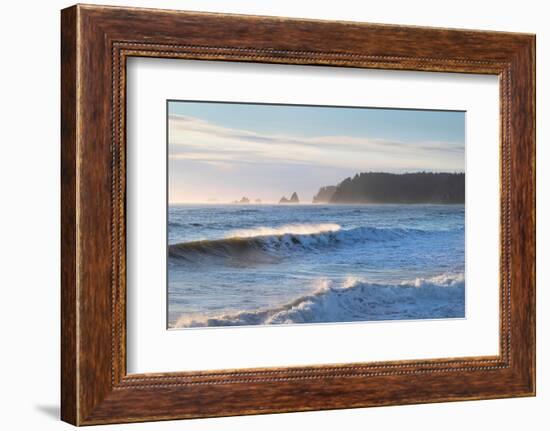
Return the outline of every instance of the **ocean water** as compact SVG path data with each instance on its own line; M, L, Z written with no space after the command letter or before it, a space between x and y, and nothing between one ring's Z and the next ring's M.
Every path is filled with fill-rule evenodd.
M215 326L316 323L445 318L461 318L465 316L464 249L464 205L178 205L169 207L168 250L168 319L170 328Z

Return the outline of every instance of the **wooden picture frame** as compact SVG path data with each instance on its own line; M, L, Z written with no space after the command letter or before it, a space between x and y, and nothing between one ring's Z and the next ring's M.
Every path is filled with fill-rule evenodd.
M523 34L232 15L79 5L62 10L61 42L62 232L61 418L66 422L81 425L360 407L528 396L535 395L535 35ZM491 74L500 76L501 168L500 355L492 357L468 357L319 366L127 375L126 369L125 198L125 135L126 59L132 56L386 69Z

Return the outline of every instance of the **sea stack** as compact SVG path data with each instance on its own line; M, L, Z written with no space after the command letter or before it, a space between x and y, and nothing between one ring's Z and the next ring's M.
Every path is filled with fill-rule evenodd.
M231 203L238 204L248 204L250 203L250 199L244 196L239 200L236 200Z
M287 199L284 195L280 200L279 203L282 204L297 204L300 202L298 196L296 192L293 192L293 193L290 198L291 199Z

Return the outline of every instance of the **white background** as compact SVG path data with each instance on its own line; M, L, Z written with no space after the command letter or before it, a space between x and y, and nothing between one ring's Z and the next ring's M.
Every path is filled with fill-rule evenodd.
M0 173L2 200L0 234L2 299L0 303L2 338L0 397L2 408L0 427L11 430L26 429L54 430L71 428L57 420L59 404L59 66L59 9L71 3L63 1L4 2L0 19L2 38L2 64L0 68L0 102L2 107ZM550 151L547 145L550 131L546 118L550 118L549 66L550 39L549 16L543 1L525 0L520 2L464 0L459 2L423 1L407 1L363 2L348 0L321 2L291 0L253 1L220 0L174 1L128 1L104 2L113 4L227 12L449 27L532 32L537 32L538 202L538 296L538 397L532 398L319 412L99 427L94 429L197 430L253 430L306 429L323 430L346 429L466 430L488 427L499 430L546 429L550 421L549 324L549 295L544 291L550 280L547 262L550 258L550 230L544 220L550 218L550 169L543 170L550 162Z
M360 362L470 356L498 355L499 315L499 225L495 222L499 216L499 80L496 76L339 68L193 61L148 58L131 60L128 64L128 129L127 160L128 178L127 219L128 281L128 372L132 373ZM191 99L282 103L327 104L338 106L366 106L431 109L449 109L466 111L466 319L452 319L332 324L328 325L277 325L266 327L166 330L166 204L166 99Z

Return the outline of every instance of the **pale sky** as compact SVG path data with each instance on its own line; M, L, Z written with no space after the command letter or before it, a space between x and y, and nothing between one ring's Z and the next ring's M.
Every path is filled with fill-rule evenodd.
M259 197L264 203L278 202L281 197L297 192L302 202L309 203L320 187L339 183L346 178L361 172L464 172L465 124L465 113L461 111L439 111L253 104L202 102L168 101L169 187L169 203L215 201L221 203L237 200L244 196L253 200Z

